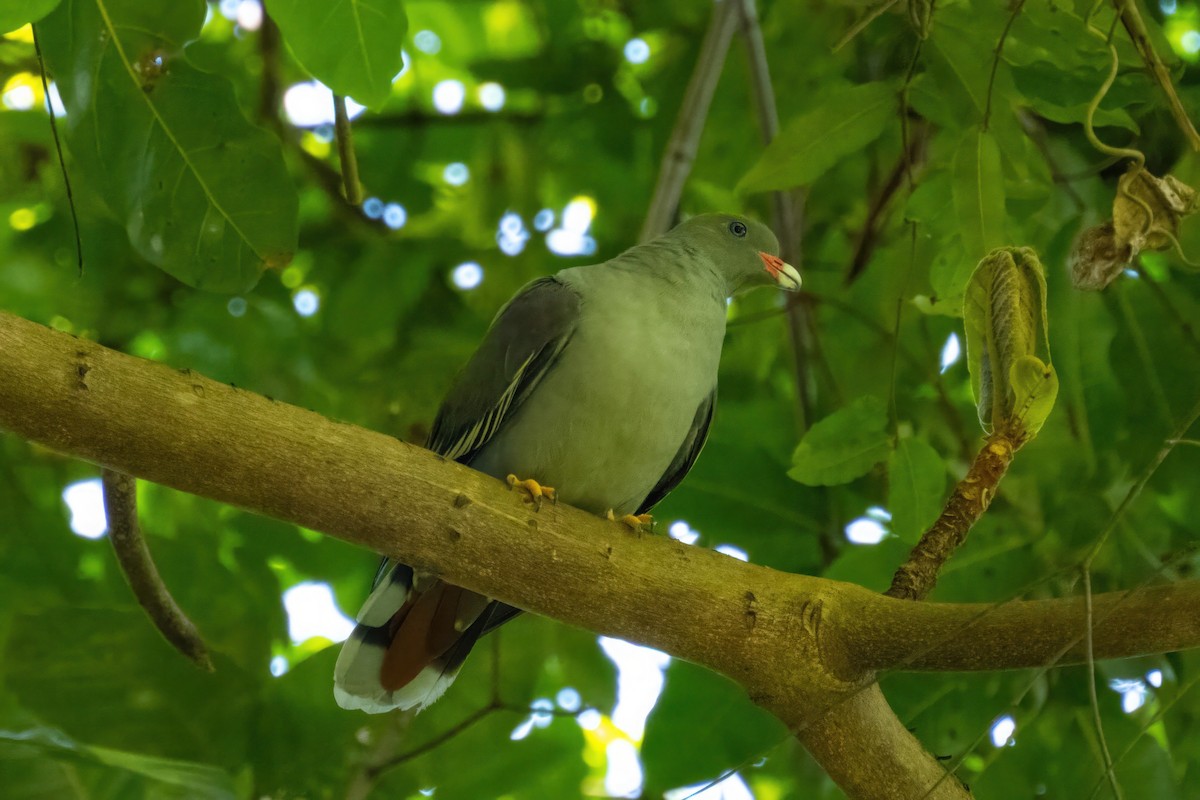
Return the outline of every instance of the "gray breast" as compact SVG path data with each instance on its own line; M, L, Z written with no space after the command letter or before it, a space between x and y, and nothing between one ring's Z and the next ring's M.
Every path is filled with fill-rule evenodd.
M630 291L628 272L591 277L581 291L583 301L578 329L553 369L474 462L475 467L501 478L509 472L554 486L563 501L598 514L612 508L616 514L632 513L664 474L690 430L698 407L715 387L724 323L724 308L711 302L688 302L649 279L643 291ZM621 296L622 302L595 302L595 298Z

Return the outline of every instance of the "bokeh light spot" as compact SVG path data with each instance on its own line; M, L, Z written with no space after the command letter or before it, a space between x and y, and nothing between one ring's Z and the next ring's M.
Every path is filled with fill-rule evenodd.
M650 48L646 41L640 38L632 38L624 45L624 55L627 61L633 64L641 64L646 62L650 56Z
M293 298L293 304L295 309L298 314L304 317L309 317L315 314L319 309L320 302L317 294L311 289L306 288L296 292Z
M462 108L465 98L465 88L462 82L454 79L449 79L442 81L435 85L433 92L433 103L436 110L443 114L450 115L458 113Z
M477 262L465 262L455 267L451 274L452 281L457 288L464 290L471 290L479 286L483 279L483 269Z
M485 82L478 87L478 98L481 106L487 111L494 112L501 110L505 104L506 98L506 93L504 89L500 84L493 82Z

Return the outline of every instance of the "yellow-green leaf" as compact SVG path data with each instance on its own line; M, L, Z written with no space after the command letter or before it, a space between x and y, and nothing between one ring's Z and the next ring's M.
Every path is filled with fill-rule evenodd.
M190 285L216 291L241 292L253 286L264 268L286 266L297 247L297 193L283 162L280 142L267 131L250 124L240 112L230 81L194 68L182 53L184 43L199 35L206 10L203 2L147 3L142 0L63 0L62 5L38 25L47 65L58 82L66 111L67 142L82 175L105 201L127 231L130 241L143 258Z
M953 198L964 247L970 260L981 256L1004 243L1005 199L1000 153L995 137L989 132L973 127L967 133L958 148L954 158L953 173Z
M896 90L887 83L878 82L865 84L831 94L822 102L791 121L762 154L758 161L738 184L737 191L746 193L786 189L810 184L847 155L857 152L880 136L898 113Z
M1014 394L1014 408L1013 417L1016 424L1020 426L1025 438L1032 438L1036 435L1053 409L1058 391L1058 378L1053 366L1043 362L1035 356L1024 356L1013 364L1010 371L1010 381Z
M886 432L887 416L884 404L877 397L865 396L819 421L807 432L794 452L792 469L788 473L793 479L808 485L835 485L848 482L864 474L873 466L887 457L891 440Z
M337 0L316 4L302 0L268 0L267 7L294 56L310 73L338 94L349 96L375 110L380 109L390 95L392 79L403 69L402 46L407 29L407 18L401 0Z
M906 438L899 442L889 458L889 474L888 509L892 515L891 530L906 542L915 543L937 517L942 508L946 477L945 466L939 454L924 439Z

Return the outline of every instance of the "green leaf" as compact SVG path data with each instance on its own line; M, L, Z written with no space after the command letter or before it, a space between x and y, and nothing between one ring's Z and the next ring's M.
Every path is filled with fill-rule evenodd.
M897 102L895 89L887 83L875 82L832 93L821 103L792 121L763 152L758 161L738 184L737 191L745 193L787 189L812 183L844 157L857 152L880 136L896 114Z
M238 796L233 780L228 773L218 767L178 760L160 758L101 747L90 746L79 743L60 731L43 727L18 731L0 730L0 740L32 746L79 761L88 762L129 772L149 778L156 782L185 790L187 797L199 800L235 800Z
M26 24L39 21L53 10L61 0L24 0L24 2L0 5L0 34L14 31Z
M59 83L67 115L68 143L75 160L124 226L134 247L142 257L188 284L215 291L243 291L252 287L265 267L282 267L290 261L297 244L297 194L284 166L279 142L269 133L248 123L239 110L229 81L194 69L181 54L182 43L198 35L205 9L203 2L145 3L140 0L67 0L39 26L46 61Z
M992 133L973 127L962 140L954 157L953 193L955 210L959 221L962 239L969 258L977 258L1004 243L1005 200L999 148Z
M793 454L793 467L787 474L795 480L810 485L835 485L848 482L864 474L873 466L887 457L891 439L885 431L888 422L884 404L876 397L864 396L818 422L807 432Z
M74 738L87 738L93 745L169 759L235 763L246 750L249 724L259 697L255 679L215 651L216 671L210 674L197 669L166 643L140 610L123 611L57 607L50 611L16 617L4 653L5 683L21 700L22 707Z
M923 439L907 438L899 442L889 458L889 476L888 509L892 515L891 530L906 542L915 543L941 512L946 477L944 464L939 454Z
M375 110L381 108L391 94L391 83L403 66L401 46L409 26L403 5L399 0L336 0L316 6L304 0L270 0L268 9L293 54L305 69L338 94L349 96Z
M1016 360L1010 370L1010 382L1014 395L1014 418L1022 427L1026 437L1032 438L1038 433L1052 410L1057 396L1059 382L1053 365L1044 363L1035 356L1027 355Z
M718 778L724 770L740 767L748 759L756 759L788 737L786 729L779 720L750 701L744 689L714 672L677 659L670 662L662 696L647 720L641 755L646 769L644 797L660 797L668 789Z

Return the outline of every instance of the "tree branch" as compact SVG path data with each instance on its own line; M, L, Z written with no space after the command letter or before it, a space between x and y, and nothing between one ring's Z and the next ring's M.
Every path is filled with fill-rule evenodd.
M335 113L335 133L344 193L347 202L356 207L362 203L362 191L353 143L352 129L346 106L346 97L334 94L332 99Z
M752 92L755 100L760 132L764 145L769 146L778 133L779 124L777 107L763 38L758 18L756 0L735 0L739 11L741 30L748 58ZM814 405L809 354L818 348L815 327L810 325L811 311L799 294L788 297L786 308L789 339L792 353L800 418L799 430L803 432L812 422ZM802 205L787 191L777 191L772 194L773 227L780 241L781 257L787 262L798 266L801 262Z
M933 590L942 566L965 540L970 530L988 508L1021 443L1004 431L997 431L988 438L963 479L959 481L936 521L923 535L906 560L895 572L891 585L885 594L892 597L921 601Z
M671 227L676 215L683 187L690 172L707 115L725 60L737 19L736 0L717 0L713 5L712 16L698 55L695 67L685 92L671 137L666 148L652 197L639 239L643 242L659 236Z
M561 504L533 512L501 482L415 446L171 367L138 359L0 312L0 427L39 444L122 472L321 531L402 560L475 592L597 632L641 642L721 672L746 687L752 699L787 723L851 797L902 800L920 795L943 770L894 717L871 684L873 668L988 669L1035 665L1053 640L1064 646L1082 631L1079 599L1004 604L997 607L915 603L885 598L861 587L808 576L785 574L662 537L634 535L624 527ZM1199 582L1182 582L1165 587L1095 596L1095 654L1100 659L1200 645ZM956 781L940 778L934 797L965 798Z
M1121 21L1152 77L1166 96L1170 110L1180 130L1184 135L1193 151L1200 151L1200 137L1182 104L1175 90L1168 70L1151 42L1149 32L1137 7L1136 0L1114 0L1114 4L1120 16Z
M1058 653L1071 644L1058 663L1062 665L1086 663L1086 604L1083 596L1049 600L1013 601L997 604L911 603L910 613L886 614L885 625L871 602L847 597L837 624L845 646L858 655L859 666L872 669L938 671L971 671L1044 667L1053 664ZM1200 581L1186 580L1167 584L1093 595L1093 650L1096 661L1193 648L1200 645Z
M134 595L158 630L171 645L201 669L211 672L214 668L208 649L194 624L176 602L163 581L138 526L135 478L107 468L102 470L103 495L110 540L119 565ZM87 377L80 373L79 380L84 381Z

